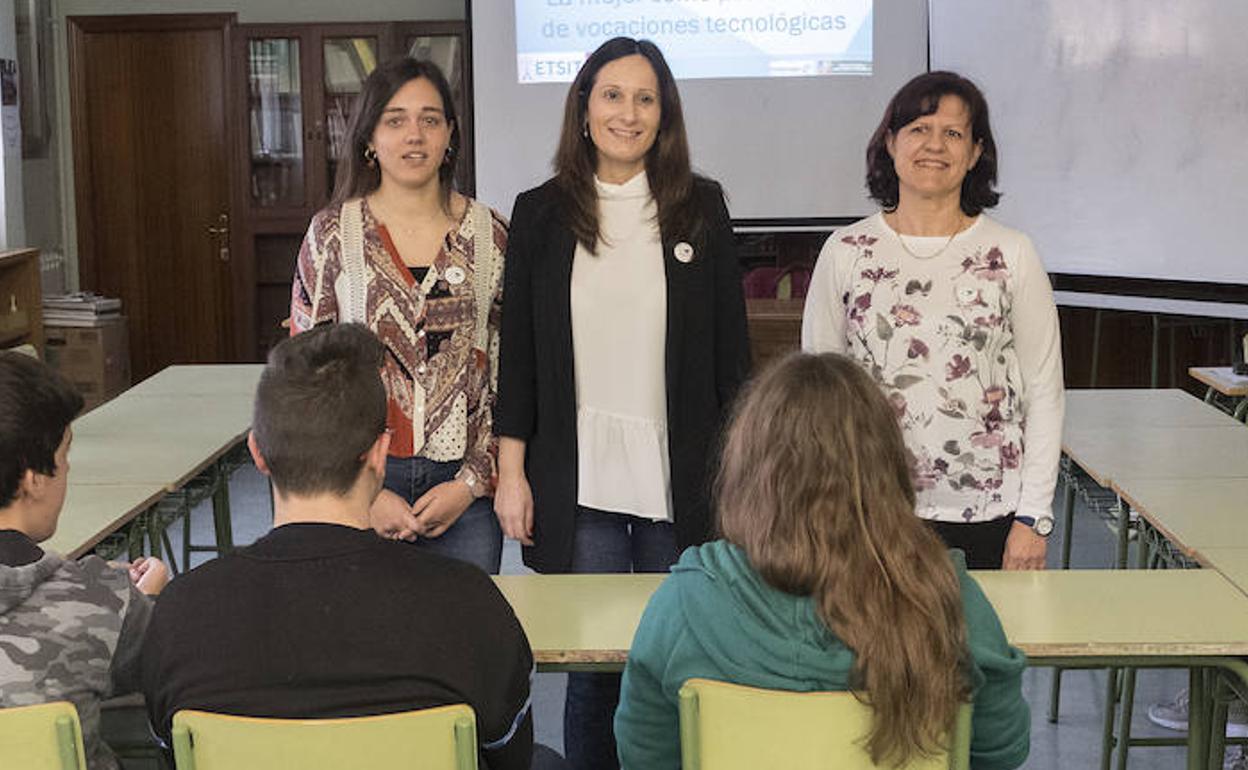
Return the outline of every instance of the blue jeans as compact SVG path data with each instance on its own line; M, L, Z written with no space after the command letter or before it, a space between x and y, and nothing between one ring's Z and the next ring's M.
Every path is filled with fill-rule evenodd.
M573 573L667 572L678 556L674 527L670 523L653 521L625 514L618 514L577 507L572 566ZM621 675L617 673L573 673L568 674L564 716L565 756L575 770L613 770L619 767L613 730L613 721L620 694Z
M418 538L415 544L427 550L474 564L489 574L499 574L502 548L502 532L493 508L492 499L483 497L474 500L455 523L437 538ZM452 480L462 464L458 461L441 462L418 457L403 458L387 457L384 488L395 493L410 504L436 485Z

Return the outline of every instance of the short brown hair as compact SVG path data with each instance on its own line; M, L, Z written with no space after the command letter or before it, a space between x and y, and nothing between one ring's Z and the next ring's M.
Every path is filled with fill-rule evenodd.
M256 393L252 429L259 452L268 467L273 484L279 491L304 496L322 493L345 495L353 486L363 466L364 456L386 427L386 395L380 375L384 349L377 337L361 324L329 324L284 340L271 350Z
M969 656L959 583L950 557L940 540L917 518L908 457L894 413L874 380L854 362L842 356L793 354L764 370L739 402L727 435L715 491L722 537L742 548L749 562L767 584L787 593L811 597L822 622L856 654L850 684L873 707L874 719L866 746L876 764L908 762L913 756L939 750L950 734L959 704L969 700Z
M0 508L8 507L15 500L23 476L28 469L45 476L54 476L56 468L55 454L65 436L65 431L84 407L83 397L60 374L41 362L22 353L3 351L0 355Z
M998 203L1002 193L994 189L998 172L997 150L991 128L987 103L981 91L972 81L956 73L945 71L935 71L919 75L904 85L889 102L879 125L870 139L866 153L867 167L866 183L871 197L887 211L895 210L899 202L899 181L887 145L888 137L920 117L933 114L938 110L941 98L946 95L956 96L964 102L970 116L971 141L981 146L980 157L963 179L960 200L961 209L967 216L975 216Z

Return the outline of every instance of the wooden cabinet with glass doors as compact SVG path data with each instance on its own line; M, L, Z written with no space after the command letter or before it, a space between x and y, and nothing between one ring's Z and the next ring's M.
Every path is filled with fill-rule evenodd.
M404 55L435 61L448 76L460 120L462 143L456 177L458 189L471 195L474 189L472 138L472 99L463 21L285 25L241 25L235 28L234 42L237 153L239 189L235 191L234 212L238 212L233 241L246 266L236 295L255 300L241 303L237 311L248 315L243 324L254 332L250 347L258 361L287 333L283 325L289 310L291 278L299 246L311 218L331 197L340 154L354 102L366 77L379 64Z

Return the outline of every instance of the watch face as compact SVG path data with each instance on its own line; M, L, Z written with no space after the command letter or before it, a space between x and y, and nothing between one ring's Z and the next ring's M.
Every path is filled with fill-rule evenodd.
M1050 517L1041 517L1035 521L1033 529L1039 535L1047 537L1052 531L1054 527L1054 520Z

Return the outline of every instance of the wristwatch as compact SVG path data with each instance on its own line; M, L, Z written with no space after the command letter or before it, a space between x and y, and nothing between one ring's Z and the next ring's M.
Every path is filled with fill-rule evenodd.
M1026 515L1015 514L1014 521L1025 525L1032 529L1036 534L1042 537L1048 537L1054 529L1054 520L1052 516L1042 516L1038 518Z

